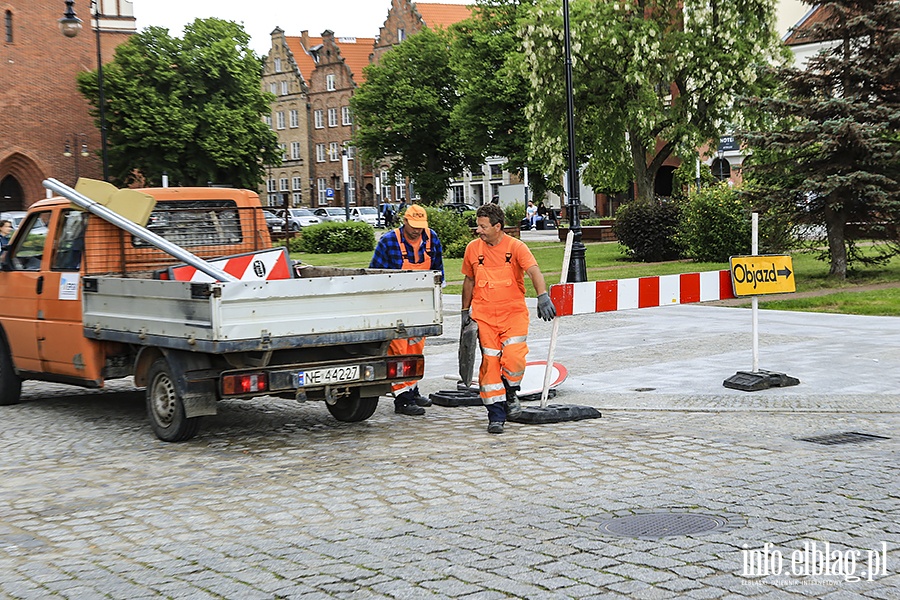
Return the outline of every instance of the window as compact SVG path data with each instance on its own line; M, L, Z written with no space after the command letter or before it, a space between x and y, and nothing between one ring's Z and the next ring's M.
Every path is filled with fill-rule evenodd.
M451 186L452 198L453 203L464 203L465 201L464 186Z
M389 174L387 170L381 170L380 177L381 189L380 193L381 195L382 201L389 201L391 198L391 187L389 183Z
M281 153L282 161L287 160L287 147L285 143L280 143L279 146L281 150Z
M274 83L270 83L270 91L273 95L277 95L277 83L273 82Z
M282 81L281 84L281 95L288 95L289 93L289 82L287 81Z
M327 183L326 178L317 178L317 187L318 205L327 205Z
M289 124L290 128L297 128L299 125L298 109L292 109L289 113Z
M347 151L348 159L352 160L355 159L356 155L356 151L355 146L350 145L350 141L347 141L343 144Z
M325 157L326 155L325 144L316 144L316 162L325 162L326 158Z
M276 181L277 180L269 178L267 182L267 192L275 192L276 190Z
M335 74L326 75L326 91L333 91L336 89L335 84Z
M283 177L279 179L280 187L280 191L287 191L289 190L288 185L288 179L287 177Z
M491 197L499 196L500 192L501 184L496 184L492 183L491 186Z
M347 186L347 199L350 204L356 204L356 177L350 175L349 182Z
M328 127L337 127L337 108L328 108Z
M314 126L316 129L320 129L324 128L324 113L322 109L318 109L314 111Z
M402 177L399 177L398 173L398 181L395 187L396 189L396 197L397 201L406 199L406 191L405 184Z
M347 125L352 125L352 120L350 108L349 106L344 106L341 108L342 114L342 124L346 126Z
M269 127L271 130L273 121L271 115L266 115L265 117L264 115L264 120L268 127Z
M84 247L84 233L87 223L87 212L72 210L62 214L63 225L54 255L51 270L75 271L79 270Z
M274 68L275 72L281 72L281 59L279 58L275 58L274 61Z
M285 129L285 116L283 111L276 112L276 126L279 131Z
M300 156L301 150L301 146L300 142L291 142L291 160L298 160L302 157Z
M406 36L405 35L405 29L401 28L398 28L397 35L397 41L400 42L404 41Z
M6 43L13 43L13 16L11 10L7 10L5 13L5 35Z
M329 142L329 158L332 162L340 160L340 146L338 142Z
M497 164L490 164L490 176L492 179L501 178L502 176L502 169L501 165Z
M292 178L292 189L295 190L300 190L302 189L301 184L301 178L296 176Z

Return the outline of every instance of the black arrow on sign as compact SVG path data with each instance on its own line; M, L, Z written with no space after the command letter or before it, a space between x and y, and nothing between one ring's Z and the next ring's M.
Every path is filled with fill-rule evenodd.
M785 278L789 278L791 274L791 272L789 268L785 267L781 270L777 270L777 275L781 275Z

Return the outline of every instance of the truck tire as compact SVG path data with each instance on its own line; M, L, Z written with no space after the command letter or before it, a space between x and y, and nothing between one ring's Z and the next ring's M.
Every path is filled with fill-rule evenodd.
M326 402L326 406L333 417L338 420L344 422L358 422L366 420L373 415L377 407L378 401L378 397L360 397L359 389L354 389L348 397L342 398L333 404Z
M160 357L149 368L147 379L146 398L148 416L154 432L160 440L170 442L177 442L189 440L195 436L199 429L201 417L186 418L183 403L177 391L173 375L166 358Z
M11 405L19 403L21 392L21 379L15 372L12 361L10 351L6 342L1 336L0 339L0 405Z

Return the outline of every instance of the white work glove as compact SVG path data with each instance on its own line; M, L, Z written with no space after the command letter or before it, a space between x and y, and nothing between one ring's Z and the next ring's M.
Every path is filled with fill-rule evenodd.
M538 301L537 311L539 318L545 321L552 321L556 316L556 309L547 292L546 292L539 295L537 299Z

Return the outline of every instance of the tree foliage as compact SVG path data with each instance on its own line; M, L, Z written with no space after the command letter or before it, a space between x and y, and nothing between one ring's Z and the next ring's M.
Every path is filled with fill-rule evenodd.
M823 49L809 61L806 69L787 68L776 71L784 83L784 93L774 97L749 97L749 102L772 115L776 125L770 129L744 135L754 153L747 172L753 180L757 204L806 224L805 233L816 246L826 241L830 275L843 279L851 262L878 262L900 253L896 230L900 222L900 23L900 3L890 0L837 0L827 5L828 19L809 30L810 39L828 41ZM875 253L860 253L857 242L873 235L885 237Z
M624 190L634 180L639 201L651 201L657 172L669 156L696 156L696 148L716 138L732 125L741 123L746 114L733 99L738 93L764 85L756 75L759 64L778 59L784 51L774 29L774 0L741 0L725 3L696 0L642 0L635 2L600 0L573 0L570 5L570 18L577 161L586 165L582 178L598 190ZM567 146L563 16L559 0L539 0L523 25L526 67L531 95L526 111L530 127L533 153L548 173L559 177L567 167Z
M186 27L183 39L171 37L165 28L150 27L133 36L118 48L114 59L104 69L109 164L114 180L126 184L136 177L142 178L149 184L160 184L162 172L167 172L172 182L183 185L227 184L256 190L264 178L263 164L277 164L281 155L275 134L261 119L270 112L271 95L261 91L262 61L248 48L249 36L239 24L210 17L196 20ZM92 105L94 115L98 116L98 92L96 72L82 72L78 78L79 89Z
M425 203L432 204L442 201L453 176L467 166L456 133L451 125L451 114L458 100L456 78L450 64L449 40L446 32L425 28L382 55L380 62L364 67L365 83L352 95L351 104L357 128L352 139L365 162L389 160L392 177L398 173L413 178L417 190Z
M464 152L471 162L482 161L488 156L502 156L507 158L506 170L523 173L523 167L529 167L529 181L535 197L541 197L546 189L546 183L538 164L528 158L530 139L525 112L529 92L523 66L524 57L521 38L519 34L519 22L537 0L479 0L471 18L452 26L451 58L458 85L459 100L454 108L451 118Z

